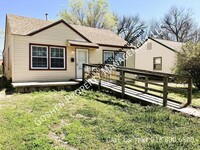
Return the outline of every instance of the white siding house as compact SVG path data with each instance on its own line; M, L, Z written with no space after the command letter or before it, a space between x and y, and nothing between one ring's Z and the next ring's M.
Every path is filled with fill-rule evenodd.
M158 72L168 73L172 73L172 71L174 67L177 52L180 51L184 43L171 41L158 39L150 38L148 38L148 39L141 47L136 50L135 57L135 68L138 69L153 71Z
M13 15L7 15L6 20L6 33L5 44L3 53L4 63L4 76L8 79L12 79L13 83L22 82L53 81L66 81L77 78L81 78L82 74L82 63L102 64L105 63L104 58L115 53L115 51L119 51L119 49L124 48L123 54L126 55L126 51L130 50L133 47L126 47L125 45L127 42L109 30L99 29L74 25L70 25L63 20L55 21L50 21L31 18ZM127 67L134 68L134 55L125 63Z

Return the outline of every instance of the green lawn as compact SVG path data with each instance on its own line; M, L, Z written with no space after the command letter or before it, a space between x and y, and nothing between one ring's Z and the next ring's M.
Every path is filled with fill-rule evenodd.
M16 94L4 97L1 91L0 100L0 149L5 150L7 149L12 150L18 149L23 150L31 149L39 150L62 149L82 149L86 150L91 149L120 149L153 149L157 150L162 149L172 150L177 149L187 149L196 150L200 149L200 119L184 116L181 114L172 112L172 111L165 108L154 106L142 106L135 104L98 92L87 91L87 92L70 100L66 100L65 97L73 92L62 92L37 92L29 94ZM61 101L63 101L65 105L61 110L48 117L46 121L39 126L34 123L34 118L38 119L43 114L49 115L48 112Z
M187 102L187 85L183 84L181 84L169 83L170 88L171 87L175 87L175 89L170 89L168 94L168 98L176 101L181 102L184 104L188 103ZM200 108L200 91L198 91L198 90L194 88L193 91L193 95L192 106ZM162 92L162 87L157 86L149 84L148 88L149 87L154 89L161 90ZM158 96L161 96L162 98L162 94L160 93L149 91L149 93L154 94ZM135 84L141 86L145 86L145 84L140 82L135 82ZM144 91L144 89L137 88L132 86L128 86L128 87L133 88L135 89ZM158 81L157 83L159 83Z

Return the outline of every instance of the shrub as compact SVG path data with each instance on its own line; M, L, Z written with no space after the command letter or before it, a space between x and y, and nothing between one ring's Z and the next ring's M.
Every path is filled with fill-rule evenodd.
M190 42L188 43L182 47L182 51L181 51L177 54L177 58L174 70L175 72L176 73L182 75L191 75L193 79L194 86L196 86L200 91L200 42L198 43L194 43Z
M6 88L7 89L11 89L12 87L11 82L12 84L12 80L10 79L11 80L7 80L7 78L3 76L1 77L0 78L0 89Z
M2 71L2 65L0 65L0 76L1 76L3 72Z

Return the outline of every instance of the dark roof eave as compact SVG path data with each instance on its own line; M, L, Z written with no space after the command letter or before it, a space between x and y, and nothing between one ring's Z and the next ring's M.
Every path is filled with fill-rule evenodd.
M96 43L100 46L110 47L121 48L125 48L130 49L135 47L129 47L120 45L116 45L106 44L102 44Z
M79 32L67 23L63 20L59 20L59 21L53 23L47 26L32 32L26 35L30 36L34 35L40 32L52 27L58 24L63 23L75 32L87 41L93 43L91 41Z
M148 38L161 45L172 51L177 53L177 51L166 45L150 37L148 37Z
M99 48L99 46L88 46L90 45L86 46L88 45L75 44L70 44L70 46L77 46L89 48Z

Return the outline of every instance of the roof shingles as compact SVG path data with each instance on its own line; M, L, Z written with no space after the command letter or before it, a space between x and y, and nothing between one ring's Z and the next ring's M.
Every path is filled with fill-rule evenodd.
M119 46L123 47L127 42L123 39L111 31L109 30L94 28L76 25L68 25L70 26L80 33L85 37L91 41L93 43L101 45ZM7 17L8 22L11 28L11 32L12 34L23 35L29 35L29 34L41 29L49 26L56 22L57 21L50 21L37 19L19 16L9 14Z

